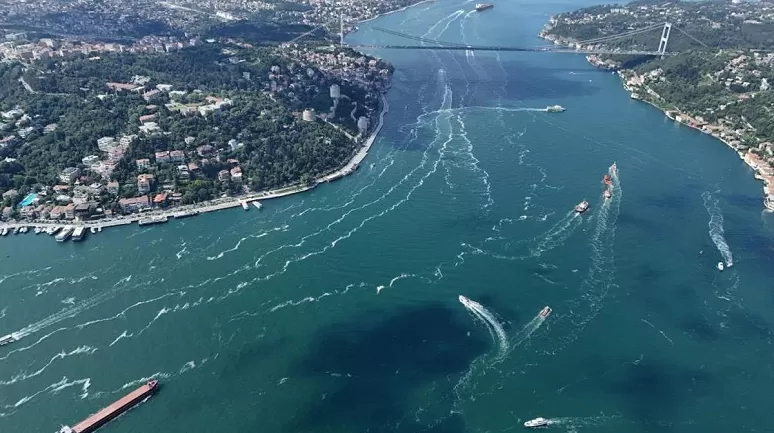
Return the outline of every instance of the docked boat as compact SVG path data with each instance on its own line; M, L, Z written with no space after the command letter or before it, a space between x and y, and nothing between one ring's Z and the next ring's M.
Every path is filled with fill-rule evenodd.
M589 207L589 203L585 200L584 200L577 205L576 204L575 210L577 213L581 213L585 212L588 208Z
M547 318L550 314L552 311L550 307L548 306L546 306L541 310L540 315L543 318Z
M247 202L245 201L241 201L241 205L245 211L249 210L249 207Z
M490 3L477 3L475 6L475 10L479 12L484 10L489 9L494 7L494 5Z
M20 229L21 228L17 227L15 229L14 227L13 234L15 235L19 233Z
M774 195L768 195L764 201L764 205L768 210L773 211L774 211Z
M0 337L0 346L3 346L17 341L21 338L18 334L14 333L13 333Z
M612 196L612 194L609 188L605 189L603 194L605 199L610 199Z
M65 227L55 236L55 240L58 242L63 242L69 239L75 229L72 227Z
M7 236L9 232L8 228L6 227L4 227L0 232L0 236Z
M89 228L91 234L96 234L97 232L97 227L95 226L91 226L90 229Z
M19 228L19 232L23 234L23 233L27 233L29 229L27 226L23 226Z
M724 269L724 264L722 262L718 262L717 264L717 268L719 271L723 271Z
M256 200L257 201L253 201L252 203L254 206L255 207L260 210L263 206L260 202Z
M539 417L528 421L524 423L524 426L528 428L534 428L547 426L551 423L550 422L549 420L541 417Z
M70 238L74 241L80 241L84 238L86 230L87 229L83 226L79 226L74 229L72 236Z
M37 226L34 228L34 232L36 235L41 233L44 230L41 227Z
M50 228L46 229L46 233L49 235L55 235L61 228L62 227L57 227L53 226L55 227L48 227Z
M161 215L159 216L155 216L141 219L138 221L138 225L140 226L156 224L163 223L167 223L168 219L166 215Z
M66 426L61 427L58 433L90 433L96 430L111 420L124 413L156 392L158 388L158 380L151 380L125 396L72 427Z
M546 107L546 111L552 113L564 112L566 109L563 107L559 105L552 105Z

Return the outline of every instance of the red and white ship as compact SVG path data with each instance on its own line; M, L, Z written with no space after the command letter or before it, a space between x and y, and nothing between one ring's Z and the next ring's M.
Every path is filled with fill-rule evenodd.
M547 318L550 314L552 311L550 307L548 306L546 306L541 310L540 315L543 318Z

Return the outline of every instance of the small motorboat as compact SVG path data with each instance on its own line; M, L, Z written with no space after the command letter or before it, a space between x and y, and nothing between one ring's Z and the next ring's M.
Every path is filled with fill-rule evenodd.
M617 174L617 166L615 162L609 167L609 173L612 175Z
M541 310L540 315L543 318L547 318L550 314L552 311L550 307L548 306L546 306Z
M611 193L610 189L605 189L603 194L605 198L606 199L610 199L612 197L612 193Z
M524 426L528 428L534 428L547 426L551 423L550 422L549 420L541 417L539 417L528 421L524 423Z
M95 234L97 233L97 229L96 226L91 226L90 229L89 228L91 234Z
M717 267L719 271L723 271L724 269L724 264L722 262L718 262L717 265Z
M612 183L612 181L609 175L608 174L604 174L602 182L606 185L611 185Z
M575 210L577 213L581 213L585 212L588 208L589 207L589 203L585 200L582 201L582 202L577 205L576 204Z

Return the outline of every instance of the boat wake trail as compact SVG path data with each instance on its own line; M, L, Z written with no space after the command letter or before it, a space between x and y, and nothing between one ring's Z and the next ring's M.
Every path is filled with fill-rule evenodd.
M710 216L710 220L708 224L709 228L709 234L716 247L722 256L727 267L733 266L733 256L724 236L724 219L719 204L719 200L712 195L709 191L705 191L702 195L704 206Z
M531 251L533 257L537 257L544 253L564 244L564 243L572 234L577 227L582 223L582 219L579 213L575 212L574 210L570 210L563 218L556 223L551 228L538 238L539 240L536 246Z
M132 279L132 274L116 282L111 288L99 294L80 303L61 310L35 323L29 325L16 332L20 338L25 337L62 321L75 316L81 312L97 305L113 297L117 292L122 290L125 283L127 283Z
M515 334L511 340L511 344L513 348L517 347L530 338L541 326L545 322L546 318L539 313L531 320L526 324L524 326L519 332Z
M483 322L487 327L495 342L498 346L498 351L493 361L500 361L507 353L510 345L506 334L502 326L497 320L492 313L480 304L461 295L458 298L460 303L477 318Z

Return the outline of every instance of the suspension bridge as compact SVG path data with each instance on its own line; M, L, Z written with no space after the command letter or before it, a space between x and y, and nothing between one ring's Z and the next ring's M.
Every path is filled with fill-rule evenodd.
M701 45L707 47L704 43L669 22L654 24L638 29L614 35L573 42L572 46L562 45L520 46L503 46L473 45L429 39L378 27L372 27L372 29L391 35L421 43L422 44L347 44L344 40L344 21L343 14L340 18L340 45L352 48L375 49L426 50L493 51L528 52L587 54L632 55L669 56L679 53L667 49L672 30L676 30L687 37ZM654 32L661 29L661 34L658 47L656 51L644 49L614 49L606 48L605 44L650 32ZM321 26L299 36L290 42L296 42L300 39L318 30Z

